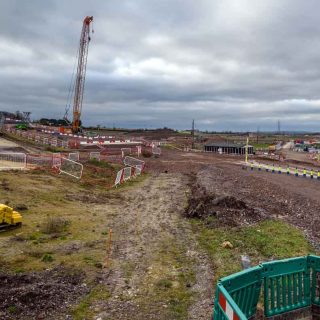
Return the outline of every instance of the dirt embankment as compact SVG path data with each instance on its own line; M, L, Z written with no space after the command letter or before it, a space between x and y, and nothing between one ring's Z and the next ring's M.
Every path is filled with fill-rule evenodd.
M190 176L190 187L191 193L188 199L188 205L185 211L186 218L198 218L207 220L211 217L216 218L214 222L215 225L219 225L236 226L253 224L267 217L266 216L265 212L259 208L253 208L244 201L239 199L232 195L219 194L208 191L197 179L195 174ZM210 220L211 224L214 221Z

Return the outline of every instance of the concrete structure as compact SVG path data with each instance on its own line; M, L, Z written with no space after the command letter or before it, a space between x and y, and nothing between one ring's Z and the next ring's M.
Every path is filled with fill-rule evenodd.
M231 143L221 142L219 143L209 143L204 145L204 150L207 152L223 153L230 154L245 154L245 150L246 146L245 144L237 144ZM253 146L249 145L248 148L248 155L252 155L254 151Z

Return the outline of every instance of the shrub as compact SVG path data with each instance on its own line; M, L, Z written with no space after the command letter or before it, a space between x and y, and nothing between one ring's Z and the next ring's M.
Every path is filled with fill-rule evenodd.
M51 254L47 254L49 253L45 254L44 254L41 260L44 262L52 262L54 259Z

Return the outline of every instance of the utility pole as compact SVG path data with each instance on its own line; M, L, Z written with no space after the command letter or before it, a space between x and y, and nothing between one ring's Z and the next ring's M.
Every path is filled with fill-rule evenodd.
M245 162L248 163L248 151L249 141L249 137L247 137L245 151Z
M278 130L277 131L279 136L281 133L281 126L280 121L279 119L277 123L277 128Z
M258 125L257 129L256 142L259 143L259 127Z
M192 149L194 149L194 120L193 118L192 125L192 129L191 133L192 137Z

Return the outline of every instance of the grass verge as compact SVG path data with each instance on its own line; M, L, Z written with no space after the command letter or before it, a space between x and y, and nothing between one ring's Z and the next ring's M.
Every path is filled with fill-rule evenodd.
M107 300L111 297L111 295L107 289L102 285L98 285L92 289L89 294L84 297L76 307L75 306L72 312L73 318L75 320L92 319L94 315L94 311L91 307L94 303L100 300L106 301Z
M232 274L241 270L241 255L249 255L253 267L263 261L281 259L306 255L315 252L300 230L282 221L276 220L267 220L256 225L247 227L237 228L224 227L222 228L208 228L202 221L196 220L192 221L193 228L197 235L200 246L206 251L210 259L215 272L215 283L222 277ZM222 246L223 241L230 241L233 247L229 249Z

